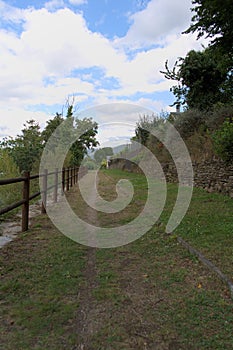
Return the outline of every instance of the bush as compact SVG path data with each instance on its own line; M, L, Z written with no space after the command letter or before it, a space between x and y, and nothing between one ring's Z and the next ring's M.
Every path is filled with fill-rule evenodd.
M233 161L233 122L228 119L227 119L218 130L215 131L212 136L213 141L214 149L217 155L221 157L224 161L229 162Z
M179 114L175 117L174 124L175 127L182 137L187 138L196 132L196 131L205 130L206 128L205 116L204 113L198 110L192 109Z
M219 129L220 125L221 125L228 119L232 120L233 122L233 105L229 105L217 104L212 111L209 112L206 117L206 123L207 125L209 130L212 131Z
M96 170L98 168L98 164L97 166L96 162L92 161L87 161L85 164L85 168L86 166L88 170Z
M87 167L88 170L93 170L98 169L98 165L95 160L88 156L86 156L82 162L82 165L86 167Z
M3 178L8 178L15 177L20 175L19 172L18 168L13 159L10 155L7 149L0 149L0 177Z
M103 161L102 159L101 165L101 169L106 169L107 165L107 161L105 158Z
M20 176L17 165L14 162L12 157L10 156L8 151L4 149L0 149L0 179L5 179L12 178ZM7 205L17 201L17 200L21 199L22 193L22 185L19 183L14 183L16 184L4 185L0 186L0 207L4 207Z

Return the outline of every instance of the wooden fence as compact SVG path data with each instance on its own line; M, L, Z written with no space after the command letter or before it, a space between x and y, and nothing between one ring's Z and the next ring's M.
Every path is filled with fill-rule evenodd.
M0 186L23 182L22 195L22 199L19 201L0 209L0 215L7 213L21 206L22 208L22 232L27 231L29 223L29 209L30 201L35 198L41 195L42 202L41 207L41 213L46 213L47 197L49 191L53 190L53 200L55 204L58 199L58 189L61 184L61 194L63 195L65 191L69 191L70 188L77 183L79 179L87 173L87 169L84 167L73 167L69 168L64 168L59 172L57 168L53 172L49 172L46 168L42 174L30 175L30 172L25 172L22 177L13 178L9 179L4 179L0 180ZM38 179L42 176L42 190L35 193L30 194L30 184L33 179ZM61 181L59 181L59 176L60 174Z

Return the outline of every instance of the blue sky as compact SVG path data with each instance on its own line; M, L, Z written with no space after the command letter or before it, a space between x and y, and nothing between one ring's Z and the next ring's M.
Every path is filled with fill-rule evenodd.
M169 91L171 84L159 71L164 69L164 64L167 58L172 67L177 57L184 56L192 49L201 49L202 40L196 41L196 34L182 35L182 31L189 26L192 14L190 10L192 6L191 0L58 0L45 1L0 0L0 86L1 90L0 109L0 137L9 135L14 136L21 130L26 120L33 119L37 120L43 128L56 112L60 112L68 97L74 95L80 116L87 109L106 104L106 112L95 114L98 124L119 122L130 123L131 127L126 127L124 132L115 125L112 131L111 137L131 136L133 128L144 108L155 113L174 110L169 105L174 102L174 97ZM121 103L138 106L138 112L129 108L129 114ZM112 113L109 104L119 104L118 114ZM107 141L106 135L103 141Z

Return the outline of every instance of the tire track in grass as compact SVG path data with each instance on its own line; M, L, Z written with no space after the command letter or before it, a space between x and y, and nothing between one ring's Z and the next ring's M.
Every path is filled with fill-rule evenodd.
M225 335L229 336L227 328L223 333L225 325L224 317L230 318L228 300L217 294L222 288L220 282L213 276L197 261L192 261L172 237L168 236L163 233L159 234L155 228L139 240L128 245L112 249L99 249L87 248L87 262L85 272L85 281L80 292L80 310L77 318L78 332L78 342L74 349L89 350L103 349L116 350L125 349L129 350L182 349L193 348L193 342L197 341L200 348L203 341L210 345L209 335L217 348L223 341L226 349L230 349L227 342L223 340ZM101 194L107 199L111 200L114 193L110 193L114 183L104 174L100 174L100 186ZM86 209L86 216L90 215L89 219L94 224L109 224L117 222L116 214L110 214L110 219L105 218ZM130 215L134 209L133 205L126 210L125 215ZM223 313L222 319L217 317Z
M95 300L93 295L93 291L98 285L97 278L96 255L96 248L87 247L86 267L84 271L84 285L80 289L79 297L80 303L79 311L78 311L76 323L77 325L77 346L73 349L84 350L91 350L91 340L93 335L98 329L98 322L96 322L96 305ZM85 181L87 184L90 183L90 186L85 186L89 189L88 194L89 202L94 205L96 199L96 195L93 190L91 192L93 178L91 172L85 176ZM98 225L98 220L96 211L87 206L86 214L89 220L96 225ZM93 246L95 237L93 237L94 229L87 232L88 238L88 242Z

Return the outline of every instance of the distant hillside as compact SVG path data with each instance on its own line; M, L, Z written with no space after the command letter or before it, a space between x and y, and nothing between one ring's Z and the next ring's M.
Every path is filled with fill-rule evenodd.
M114 155L119 153L124 150L127 146L127 144L123 144L115 147L112 147L113 151L113 153ZM96 150L92 152L91 150L88 150L88 153L87 153L90 158L94 159L94 157L95 151L96 151L102 147L95 149Z
M127 146L127 144L123 144L112 148L113 150L114 155L119 153L124 150Z

